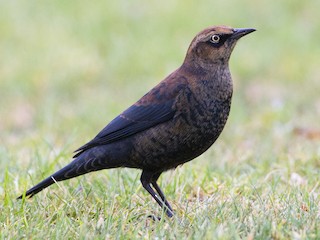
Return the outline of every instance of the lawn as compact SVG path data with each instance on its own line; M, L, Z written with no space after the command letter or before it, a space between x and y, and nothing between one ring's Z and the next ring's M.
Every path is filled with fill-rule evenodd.
M320 188L319 184L320 164L320 24L319 17L320 1L285 0L272 2L265 0L225 1L221 0L177 1L59 1L14 0L0 2L0 239L259 239L320 239ZM30 199L15 200L21 193L71 161L73 151L91 139L111 120L179 66L194 35L205 27L218 24L257 28L256 32L240 40L231 57L230 66L234 82L234 94L230 118L220 138L205 154L173 171L162 174L159 183L177 215L169 220L140 184L140 171L132 169L117 169L101 171L56 184ZM147 217L151 214L162 217L159 222Z

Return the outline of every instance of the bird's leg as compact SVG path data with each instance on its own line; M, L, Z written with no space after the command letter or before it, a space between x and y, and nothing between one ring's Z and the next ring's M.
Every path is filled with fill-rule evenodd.
M162 200L164 203L173 214L173 212L172 207L170 205L159 186L157 183L157 181L161 173L154 175L153 176L151 180L151 183L154 188L159 195Z
M159 187L157 186L161 193L162 194L158 193L160 195L158 196L157 194L151 186L152 178L154 174L150 172L144 171L143 171L140 179L143 186L156 201L162 208L164 208L168 217L172 217L173 216L173 212L170 205L169 206L168 202L162 199L164 196Z

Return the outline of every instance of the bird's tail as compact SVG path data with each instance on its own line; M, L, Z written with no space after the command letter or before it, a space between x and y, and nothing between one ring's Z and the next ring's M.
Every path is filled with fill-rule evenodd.
M83 161L86 159L84 159L80 156L72 162L60 170L53 174L36 185L27 191L25 194L26 197L31 197L56 182L65 180L82 175L89 172L98 170L102 169L101 167L92 165L90 164L85 164L91 161ZM24 195L20 195L17 199L21 199Z
M39 183L27 191L25 194L26 197L31 197L56 182L61 181L66 179L68 179L64 177L66 172L70 171L70 164L50 176ZM18 199L20 199L24 196L22 195L17 198Z

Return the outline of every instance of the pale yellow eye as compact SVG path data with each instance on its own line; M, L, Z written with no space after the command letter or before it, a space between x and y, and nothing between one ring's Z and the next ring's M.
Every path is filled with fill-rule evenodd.
M212 43L218 43L220 40L220 36L218 35L212 35L211 40Z

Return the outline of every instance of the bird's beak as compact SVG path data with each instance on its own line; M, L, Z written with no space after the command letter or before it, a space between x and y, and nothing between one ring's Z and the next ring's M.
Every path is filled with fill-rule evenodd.
M234 32L232 36L232 38L237 40L246 35L255 31L256 31L256 29L250 28L236 28L235 27Z

